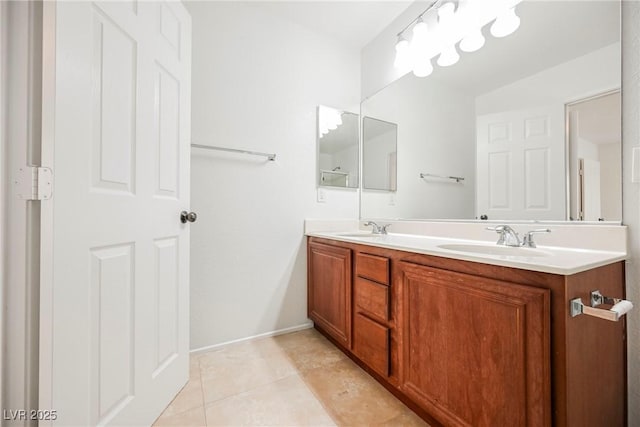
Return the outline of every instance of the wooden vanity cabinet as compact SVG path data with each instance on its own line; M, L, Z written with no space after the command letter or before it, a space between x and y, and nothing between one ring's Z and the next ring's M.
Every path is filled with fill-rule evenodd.
M578 297L588 303L591 291L598 289L605 295L624 298L624 263L618 262L569 276L530 271L312 237L309 241L309 312L318 330L327 336L382 384L433 426L537 426L622 427L626 425L626 365L625 318L616 323L583 315L572 318L569 313L569 300Z
M308 317L341 345L347 348L351 348L351 329L352 319L351 315L352 251L348 248L310 242L308 246Z

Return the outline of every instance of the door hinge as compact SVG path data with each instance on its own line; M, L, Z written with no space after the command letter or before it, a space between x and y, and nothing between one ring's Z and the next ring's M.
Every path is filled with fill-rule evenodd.
M25 200L47 200L51 198L53 186L53 175L50 168L33 166L25 166L18 169L14 179L15 193L18 198Z

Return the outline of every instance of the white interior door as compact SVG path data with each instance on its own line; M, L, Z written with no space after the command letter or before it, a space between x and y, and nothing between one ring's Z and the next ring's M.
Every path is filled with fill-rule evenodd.
M582 214L580 219L586 221L598 221L601 217L601 189L600 162L595 160L584 158L586 159L579 159L580 175L580 203Z
M180 2L85 2L44 2L43 165L54 169L54 197L42 203L42 255L40 409L56 410L55 425L150 425L188 379L189 226L180 223L180 212L189 208L191 19Z
M563 220L566 216L566 209L564 111L564 105L518 111L509 111L501 113L477 116L477 216L487 215L489 220L514 219Z

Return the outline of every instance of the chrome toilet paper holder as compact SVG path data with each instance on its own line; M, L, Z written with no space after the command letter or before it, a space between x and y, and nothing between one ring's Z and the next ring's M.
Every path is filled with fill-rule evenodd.
M588 306L583 303L581 298L575 298L570 301L570 311L571 317L575 317L581 314L584 314L611 321L617 321L633 308L633 304L629 301L622 299L603 296L599 290L591 291L591 297L590 306ZM613 306L609 309L595 308L602 304L608 304Z

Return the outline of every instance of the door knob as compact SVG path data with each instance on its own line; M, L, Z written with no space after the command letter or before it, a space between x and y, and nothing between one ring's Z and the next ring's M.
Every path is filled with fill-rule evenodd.
M197 219L197 213L193 212L182 211L180 215L180 219L183 224L189 222L194 223Z

